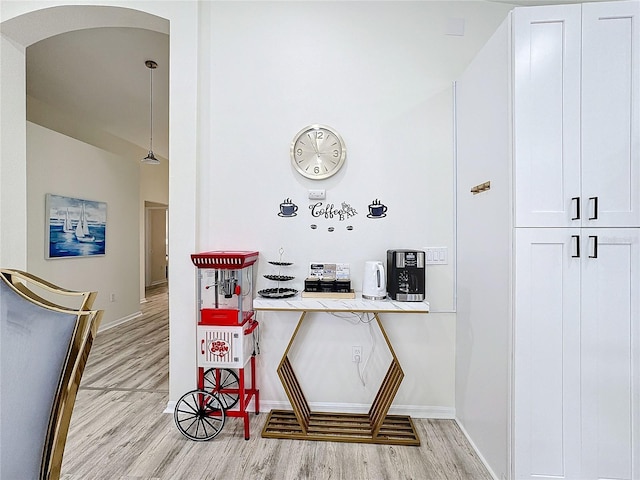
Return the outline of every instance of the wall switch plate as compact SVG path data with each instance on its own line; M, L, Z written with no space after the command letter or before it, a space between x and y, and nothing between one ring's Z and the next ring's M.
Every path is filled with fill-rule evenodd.
M448 264L448 247L425 247L426 263L428 265L439 265Z
M353 346L352 349L352 362L356 363L360 363L362 360L362 347L360 346Z
M326 197L326 191L323 189L310 189L309 191L308 198L311 200L324 200Z

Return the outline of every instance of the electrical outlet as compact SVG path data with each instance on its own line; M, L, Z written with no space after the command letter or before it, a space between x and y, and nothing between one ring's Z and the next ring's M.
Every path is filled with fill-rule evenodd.
M115 302L116 297L115 293L111 293L110 296L110 302Z
M322 200L326 199L326 191L323 189L310 189L308 193L308 198L311 200Z
M362 347L360 346L352 346L352 362L356 363L360 363L362 360Z

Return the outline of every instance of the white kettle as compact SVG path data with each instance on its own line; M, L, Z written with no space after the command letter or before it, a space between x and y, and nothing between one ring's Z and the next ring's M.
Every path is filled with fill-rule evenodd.
M366 261L365 264L363 280L362 297L366 299L375 300L381 300L385 298L387 294L386 289L386 282L385 269L383 263L380 261Z

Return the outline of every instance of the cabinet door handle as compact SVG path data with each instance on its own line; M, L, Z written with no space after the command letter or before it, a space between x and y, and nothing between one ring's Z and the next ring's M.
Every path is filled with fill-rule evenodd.
M593 240L593 247L592 254L588 256L590 257L588 258L598 258L598 237L596 236L589 236L589 240Z
M593 215L588 218L590 220L594 220L598 219L598 198L597 196L595 197L589 197L589 202L593 201L594 202L594 206Z
M575 202L575 216L570 219L572 220L579 220L580 218L580 197L572 197L572 202Z
M574 249L575 254L572 254L572 258L580 258L580 236L578 235L572 235L572 237L571 237L574 241L575 248Z

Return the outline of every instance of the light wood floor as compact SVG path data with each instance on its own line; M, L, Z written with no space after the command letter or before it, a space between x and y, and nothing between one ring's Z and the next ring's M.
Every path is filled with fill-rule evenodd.
M78 394L66 446L61 476L65 480L95 479L230 480L390 480L411 479L415 480L458 479L482 480L492 479L453 420L413 419L421 440L421 446L415 447L265 439L259 436L267 414L251 415L251 439L244 440L242 419L228 418L220 435L208 442L193 442L182 436L174 425L172 415L162 413L168 401L168 320L166 287L147 290L148 303L143 306L143 317L98 334Z

